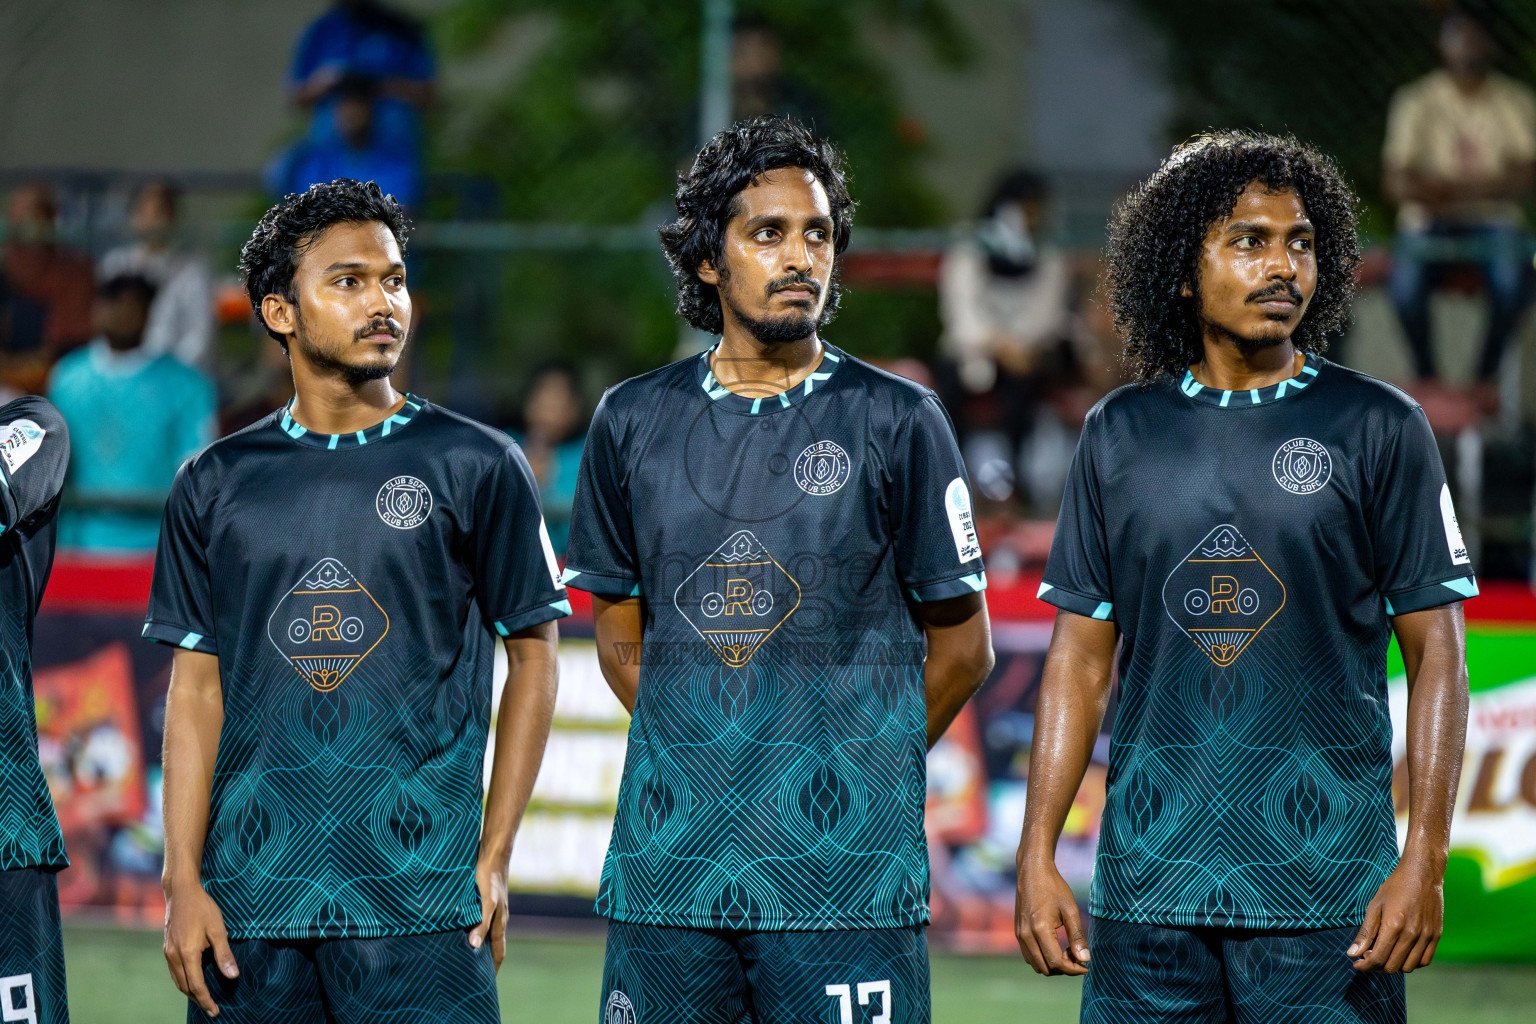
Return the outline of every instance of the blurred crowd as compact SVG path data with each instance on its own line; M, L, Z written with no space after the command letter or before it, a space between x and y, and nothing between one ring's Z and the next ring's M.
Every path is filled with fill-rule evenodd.
M155 546L160 508L178 464L217 434L252 422L288 398L278 349L262 382L215 380L218 297L208 255L187 244L175 182L142 182L127 203L122 243L92 256L60 241L60 201L49 183L25 184L10 193L0 263L0 398L28 392L48 394L71 423L75 453L60 534L63 546L100 553L147 552ZM1402 326L1414 377L1402 382L1424 405L1438 431L1451 436L1501 412L1499 381L1526 304L1532 253L1524 212L1536 180L1536 97L1526 85L1493 70L1494 43L1478 22L1459 14L1445 19L1439 39L1442 67L1400 88L1391 104L1382 153L1384 189L1396 207L1398 233L1389 253L1369 263L1364 284L1385 286ZM1083 416L1097 399L1120 383L1118 341L1102 300L1103 274L1097 253L1054 245L1052 186L1048 177L1021 166L1001 173L974 218L955 230L935 280L942 331L932 363L893 365L937 389L956 423L983 517L995 524L999 567L1042 555ZM266 167L264 185L275 196L340 176L373 180L419 214L423 201L423 115L435 101L436 64L420 23L373 0L340 0L321 13L296 42L287 86L303 127ZM575 366L557 362L528 371L523 400L503 424L519 438L541 483L552 540L562 551L593 382ZM780 73L780 41L771 23L752 17L737 24L732 59L735 114L788 113L817 121L817 100L790 87ZM1486 331L1480 339L1433 338L1430 299L1437 289L1458 289L1487 303ZM1439 369L1449 345L1479 343L1472 385L1454 388Z

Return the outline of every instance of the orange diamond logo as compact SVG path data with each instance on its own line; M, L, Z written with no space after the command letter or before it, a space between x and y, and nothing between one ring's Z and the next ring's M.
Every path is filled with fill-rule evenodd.
M747 664L764 641L793 613L800 603L801 588L749 530L741 530L734 534L680 584L674 595L674 605L727 665L738 668Z
M316 691L334 690L382 640L389 630L388 616L374 598L340 561L327 557L316 564L279 603L269 619L268 637L291 665Z
M1221 667L1231 666L1257 635L1285 605L1286 588L1241 533L1229 523L1214 528L1169 575L1163 591L1164 608L1178 626L1214 664Z

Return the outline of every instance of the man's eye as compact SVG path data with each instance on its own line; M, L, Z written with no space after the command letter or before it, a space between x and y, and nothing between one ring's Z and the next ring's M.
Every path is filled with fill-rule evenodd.
M336 284L341 287L351 287L357 283L355 278L349 276L337 279Z
M392 287L403 287L404 283L404 280L402 276L397 275L389 278L386 282Z
M1235 246L1242 251L1251 251L1259 246L1258 238L1251 236L1241 236L1235 241Z
M1303 238L1297 238L1291 243L1293 248L1301 252L1310 252L1313 247L1313 243L1311 239Z
M807 232L807 238L812 242L818 244L824 243L827 238L827 234L824 230L816 229L811 231Z
M755 233L753 237L756 241L763 242L771 242L777 238L777 232L769 228L764 228Z

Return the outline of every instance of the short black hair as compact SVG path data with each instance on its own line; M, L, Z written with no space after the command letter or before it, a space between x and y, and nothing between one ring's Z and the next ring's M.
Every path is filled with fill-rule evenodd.
M1185 284L1198 291L1198 266L1205 237L1212 224L1230 215L1242 191L1253 182L1273 190L1288 189L1297 193L1314 228L1318 281L1312 300L1290 339L1299 351L1325 352L1328 335L1345 327L1361 253L1357 230L1358 200L1331 159L1293 137L1223 130L1198 136L1176 147L1158 169L1120 202L1110 220L1105 257L1108 266L1109 304L1116 328L1125 336L1125 363L1133 378L1145 383L1164 375L1181 375L1204 355L1197 300L1180 295Z
M1036 171L1026 168L1016 168L1003 174L995 183L981 211L982 220L994 216L1001 207L1010 203L1043 202L1049 198L1049 183L1045 176Z
M700 151L689 170L679 176L676 198L677 219L659 229L662 247L677 284L677 312L691 326L710 335L723 331L723 316L717 288L698 279L697 269L704 260L720 264L725 227L736 211L737 195L768 171L785 168L807 169L820 181L828 196L833 224L834 255L841 255L849 245L855 204L848 192L848 177L842 153L795 120L780 116L766 116L740 122L716 134ZM823 324L832 319L842 296L835 265L821 319Z
M120 273L104 280L98 286L96 292L98 297L108 300L115 300L126 294L135 294L146 311L151 307L158 290L155 284L145 276L134 273Z
M312 185L305 192L288 194L264 214L241 251L238 264L256 317L265 326L260 307L266 294L278 294L291 303L297 300L291 284L300 257L325 229L340 223L357 224L381 221L390 229L404 255L411 224L393 196L384 194L376 183L342 178ZM287 338L267 326L267 333L286 348Z

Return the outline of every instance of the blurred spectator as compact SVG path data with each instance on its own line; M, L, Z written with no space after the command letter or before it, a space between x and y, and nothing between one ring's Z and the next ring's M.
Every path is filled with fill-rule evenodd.
M62 546L99 551L144 552L156 547L162 506L178 467L188 456L211 441L216 405L215 390L206 377L173 357L146 351L143 345L155 293L154 285L141 275L119 275L102 283L91 311L98 335L90 344L62 358L53 371L48 395L69 423L74 447L58 541Z
M290 90L295 102L311 111L310 140L319 143L338 142L338 124L333 111L340 98L335 87L350 75L377 81L380 93L375 129L380 145L408 153L414 163L421 146L420 112L433 101L435 66L421 24L411 17L371 0L339 0L305 30L297 46L290 74Z
M733 118L741 119L770 115L790 116L812 126L826 127L818 106L810 95L785 78L782 66L782 40L779 28L768 19L758 15L743 15L733 22L731 62Z
M95 275L88 255L59 245L56 236L58 205L53 191L48 185L36 184L20 187L10 198L3 271L15 293L41 306L44 315L39 343L54 354L83 343L91 337L91 308Z
M1048 511L1055 507L1080 418L1063 422L1051 402L1057 391L1076 382L1076 360L1072 345L1075 274L1065 253L1039 241L1049 193L1044 178L1029 170L1015 170L1000 178L983 209L978 228L945 252L940 271L939 298L943 332L940 344L941 390L960 420L967 459L980 494L995 501L1007 500L1021 476L1037 510Z
M100 260L99 275L103 280L129 274L140 275L156 285L156 296L144 334L143 351L152 354L169 354L189 365L206 371L211 367L214 320L211 275L207 255L178 247L176 235L179 192L170 182L155 179L140 187L130 207L129 223L137 242L110 251Z
M1438 371L1430 334L1429 296L1441 273L1453 262L1471 262L1481 269L1491 310L1485 338L1476 366L1476 403L1487 413L1497 407L1497 390L1492 383L1522 307L1528 248L1522 229L1521 203L1531 190L1536 164L1536 98L1526 86L1490 70L1494 44L1478 22L1463 13L1445 19L1438 41L1444 67L1400 89L1392 100L1384 149L1385 187L1398 205L1399 233L1390 290L1412 352L1415 374L1431 390L1437 390ZM1446 259L1445 245L1459 243L1471 248L1466 260Z
M523 430L514 435L521 445L540 486L540 497L552 545L556 553L563 556L567 543L570 517L588 420L580 395L579 377L573 367L563 363L552 363L534 372L530 379L521 412Z
M276 195L303 191L313 184L343 178L374 182L408 209L420 201L421 183L419 168L413 150L396 142L388 141L379 133L375 115L379 108L379 86L375 80L355 75L344 78L334 89L336 101L331 110L337 129L334 137L302 139L274 160L267 172L269 190Z

